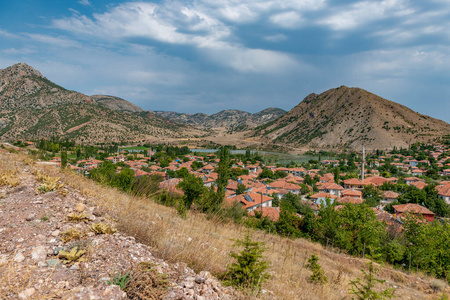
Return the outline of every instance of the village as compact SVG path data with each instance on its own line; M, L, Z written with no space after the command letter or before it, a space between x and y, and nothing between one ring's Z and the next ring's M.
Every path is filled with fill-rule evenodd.
M405 198L396 186L409 186L411 190L421 191L429 185L433 185L438 197L444 201L446 206L450 205L450 148L448 144L429 144L416 147L416 156L392 152L382 155L377 155L378 151L368 152L363 158L361 154L353 161L342 159L326 159L316 163L291 166L269 165L257 160L247 160L243 157L232 159L231 171L233 175L226 187L224 202L230 205L238 203L251 217L258 213L274 222L278 221L280 214L280 203L287 194L296 195L302 204L310 208L316 214L325 205L333 205L336 211L340 209L347 203L361 204L366 202L376 214L378 220L388 225L401 224L402 215L408 213L422 216L424 220L431 222L437 217L449 217L440 212L436 213L427 208L425 202ZM153 176L160 176L159 187L171 194L183 197L183 190L178 186L186 173L201 179L206 188L217 187L218 174L216 171L219 161L218 155L213 153L197 155L189 154L174 156L172 160L163 151L157 152L147 150L130 152L123 150L99 160L92 157L69 162L66 167L86 176L107 161L117 166L116 173L120 173L123 168L132 169L134 177ZM46 163L61 167L61 157L56 156ZM374 199L368 203L365 195L374 189L377 191ZM357 172L349 173L338 171L345 169L355 171L355 167ZM398 174L398 176L389 175L388 169ZM399 195L402 200L398 201ZM301 214L296 214L301 218Z

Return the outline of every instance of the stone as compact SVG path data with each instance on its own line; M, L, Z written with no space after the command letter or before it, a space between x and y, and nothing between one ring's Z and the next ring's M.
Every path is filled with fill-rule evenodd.
M52 259L48 261L47 264L48 267L58 267L62 264L61 263L59 259Z
M78 203L76 209L76 211L80 213L84 211L86 207L84 204L80 203Z
M195 279L195 281L197 284L201 284L205 282L205 278L201 277L202 276L197 276Z
M47 256L47 252L46 247L43 246L34 247L31 253L32 258L36 263L45 262Z
M56 230L51 233L51 234L54 238L55 237L59 236L60 232L60 230Z
M6 254L2 254L1 256L0 254L0 266L6 265L8 262L8 256Z
M79 270L80 268L79 264L75 264L73 265L68 269L73 270Z
M19 294L19 299L27 299L33 295L36 291L34 288L30 288L25 290L20 293Z
M30 213L26 218L25 217L26 221L31 221L35 219L36 217L36 215L32 213Z
M19 263L24 261L25 260L25 256L20 252L16 254L14 258L14 262L15 262Z

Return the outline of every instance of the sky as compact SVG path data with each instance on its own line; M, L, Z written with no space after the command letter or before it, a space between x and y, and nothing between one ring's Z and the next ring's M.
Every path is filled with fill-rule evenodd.
M166 110L191 113L201 112L211 114L226 109L239 109L254 113L268 107L277 107L289 110L310 93L319 93L343 85L362 88L385 98L407 106L416 111L450 122L450 1L446 0L248 0L160 0L135 2L103 0L24 0L18 1L0 0L0 70L21 61L29 64L52 81L68 89L78 91L88 95L103 94L121 97L147 110Z

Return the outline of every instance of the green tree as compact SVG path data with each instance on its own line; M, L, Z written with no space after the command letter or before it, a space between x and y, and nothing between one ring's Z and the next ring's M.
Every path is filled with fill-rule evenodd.
M247 189L247 187L242 183L238 183L237 186L236 194L239 195L244 193Z
M378 189L378 188L371 184L366 186L365 186L362 192L363 194L363 198L365 199L365 203L370 206L373 207L374 207L380 204L381 197L381 193Z
M235 240L234 247L242 247L243 249L238 253L232 251L229 255L237 261L228 266L226 276L225 274L226 282L229 284L239 288L250 289L255 289L256 291L260 291L262 284L271 277L266 271L269 266L268 262L262 257L265 250L264 243L253 241L251 232L248 230L243 240Z
M265 179L270 178L268 179L273 179L275 178L274 173L270 170L266 168L263 168L261 173L259 174L257 178L260 179Z
M65 169L67 166L67 151L62 151L61 154L61 169Z
M204 187L202 179L194 176L193 174L189 174L188 176L183 179L178 185L183 191L184 192L184 196L183 198L186 209L190 209L193 202L199 199L201 195L202 195L204 191Z

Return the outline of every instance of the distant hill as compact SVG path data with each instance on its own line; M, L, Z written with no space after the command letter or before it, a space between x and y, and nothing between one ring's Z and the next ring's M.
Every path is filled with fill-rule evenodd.
M209 115L201 113L192 114L172 112L170 111L155 111L155 114L177 122L208 129L215 128L225 128L230 131L239 131L255 127L271 121L285 114L287 112L278 108L269 108L254 114L239 110L224 110L212 115Z
M118 97L106 95L92 95L94 96L90 96L90 97L93 101L101 106L103 106L113 110L124 112L136 113L143 112L144 110L138 106L130 102L125 100Z
M367 148L389 149L395 147L406 147L412 143L419 141L427 141L437 137L441 137L450 132L450 125L443 121L415 112L408 108L392 101L387 100L360 88L351 88L343 86L323 92L319 95L313 93L309 95L301 102L287 113L279 118L254 129L253 136L260 139L261 141L295 146L303 146L325 148L338 148L343 149L349 147L356 149L361 149L363 145Z
M52 82L46 78L38 71L24 63L20 63L10 67L0 70L0 137L4 139L12 139L19 138L30 139L47 138L56 135L86 142L132 141L162 137L175 138L189 135L189 128L150 113L140 114L144 111L135 105L117 97L97 95L90 97L74 91L70 91Z

